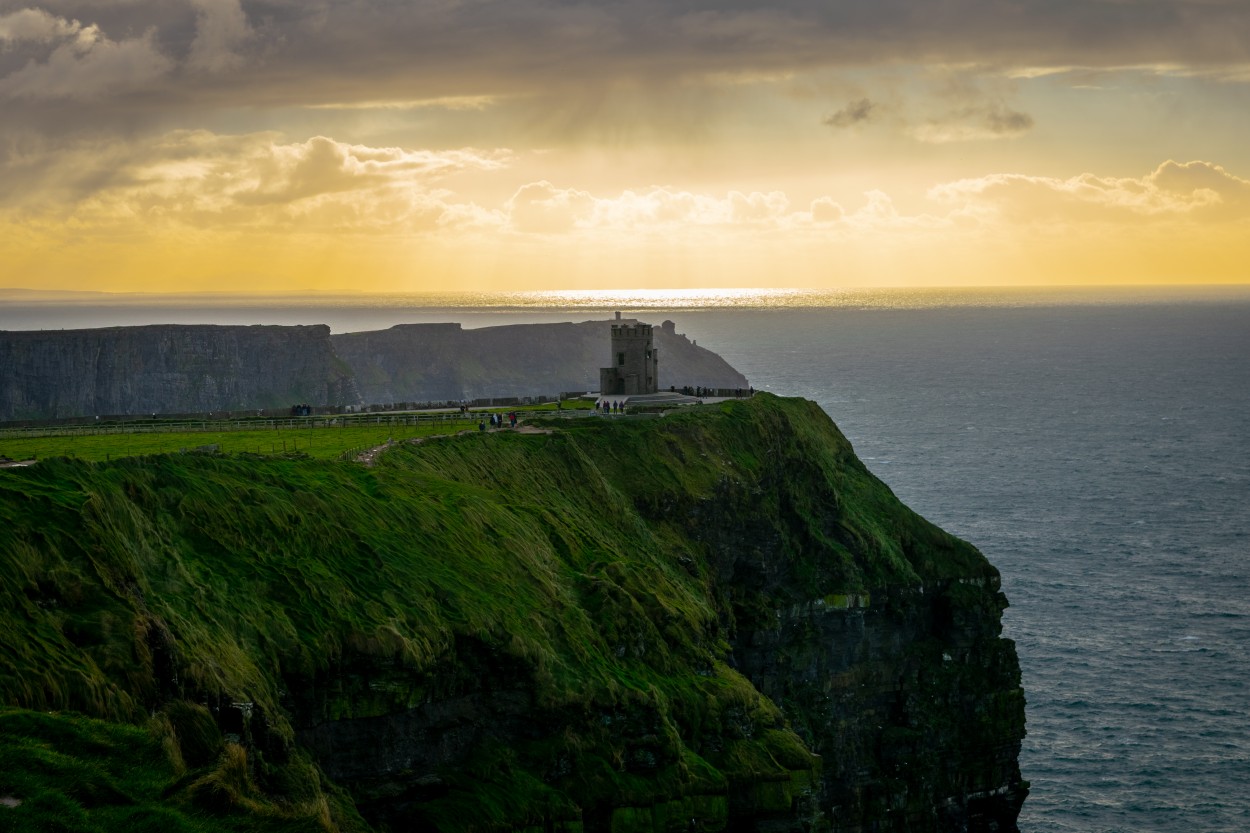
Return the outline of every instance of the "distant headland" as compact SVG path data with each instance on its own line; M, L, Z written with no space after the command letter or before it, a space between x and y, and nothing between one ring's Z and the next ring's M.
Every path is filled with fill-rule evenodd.
M457 324L403 324L379 331L332 334L327 325L154 325L54 331L0 331L0 422L151 413L175 414L285 408L298 402L326 408L356 409L373 405L470 401L483 397L557 396L561 392L598 390L600 368L609 357L611 327L636 320L621 319L514 325L466 329ZM661 387L746 388L749 381L718 355L678 333L672 321L654 328L655 346L664 356L656 383Z

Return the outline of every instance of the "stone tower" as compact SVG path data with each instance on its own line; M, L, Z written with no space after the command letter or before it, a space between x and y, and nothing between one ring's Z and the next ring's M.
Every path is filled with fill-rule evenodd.
M634 322L612 324L611 332L612 365L600 369L600 393L604 396L626 396L656 393L658 389L658 353L653 344L652 325Z

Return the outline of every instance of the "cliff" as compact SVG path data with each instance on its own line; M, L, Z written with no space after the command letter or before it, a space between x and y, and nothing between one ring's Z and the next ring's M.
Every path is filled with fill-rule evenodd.
M200 412L288 406L295 403L354 404L360 400L349 371L334 355L328 326L257 326L157 325L61 331L0 332L0 420L39 419L99 415Z
M560 831L1010 831L1027 791L1015 761L1024 729L1024 702L1013 644L1000 636L998 574L978 551L912 514L866 470L828 417L812 403L759 396L663 418L553 422L546 433L475 433L396 447L373 467L311 460L180 455L92 464L61 460L0 473L0 666L0 822L18 829L305 830Z
M287 407L294 404L331 405L381 404L556 394L567 391L592 391L598 388L598 368L610 361L610 321L502 326L464 330L457 324L404 324L382 331L331 335L325 325L275 326L161 325L80 330L0 332L0 420L37 420L100 415L207 412ZM661 385L747 388L747 380L712 351L696 346L669 323L656 331Z
M610 328L614 321L496 326L465 330L456 324L402 324L383 331L338 334L331 337L338 354L352 367L365 403L472 399L484 396L516 396L569 391L597 391L599 384L599 368L610 363ZM687 385L720 388L748 388L748 380L715 353L695 344L668 323L655 329L655 343L660 355L659 380L660 389Z

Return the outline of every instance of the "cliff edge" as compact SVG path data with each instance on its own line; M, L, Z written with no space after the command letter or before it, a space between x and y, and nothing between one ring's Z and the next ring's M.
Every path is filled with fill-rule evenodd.
M761 395L662 418L551 422L542 432L470 434L397 447L373 465L178 454L93 464L58 459L0 473L0 556L7 579L0 588L0 822L18 829L304 830L561 831L1011 831L1027 789L1016 763L1024 727L1024 701L1013 644L1001 637L998 573L977 550L909 512L863 465L826 415L810 402Z
M101 415L201 412L289 406L296 403L357 404L360 398L349 369L335 356L327 325L291 326L152 325L57 331L0 332L0 420L34 420Z

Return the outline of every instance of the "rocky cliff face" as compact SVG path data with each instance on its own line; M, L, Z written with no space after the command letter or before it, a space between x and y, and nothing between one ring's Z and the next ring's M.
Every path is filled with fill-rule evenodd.
M360 401L349 371L334 355L328 326L254 326L158 325L61 331L0 332L0 420L37 419L99 415L200 412L288 406L292 404L354 404Z
M705 544L727 606L735 665L762 693L781 705L796 732L822 760L818 794L826 823L836 830L1011 830L1027 791L1017 764L1024 723L1024 695L1013 644L1001 638L1000 613L1007 606L996 572L974 562L964 544L925 525L894 524L880 502L870 527L889 530L884 537L856 528L857 500L849 498L844 476L828 477L818 459L791 446L760 481L722 483L715 498L675 512L687 515L691 534ZM842 440L838 468L867 473ZM776 506L776 512L749 509L761 500ZM811 554L837 554L829 560Z
M337 352L353 369L366 403L472 399L485 396L515 396L599 389L599 368L610 363L610 320L579 323L512 325L464 330L454 324L402 324L383 331L340 334L331 337ZM655 329L655 338L660 357L659 380L661 389L682 385L746 389L748 381L715 353L695 345L671 325Z
M147 722L179 770L153 781L162 813L210 809L225 827L304 824L329 830L562 831L569 833L676 833L686 831L1011 831L1027 789L1016 762L1024 727L1024 702L1013 644L1001 637L998 574L979 552L914 515L867 471L826 416L814 404L761 395L665 418L556 422L547 433L474 434L397 448L370 470L353 464L183 456L92 465L58 461L0 475L0 552L9 581L0 586L0 650L10 671L0 681L4 704L39 710L70 709L117 721ZM8 776L0 753L0 795Z
M519 325L464 330L457 324L405 324L383 331L330 335L327 326L251 326L163 325L58 331L0 332L0 421L107 415L202 412L286 407L293 404L332 405L384 404L554 394L598 389L598 368L610 361L610 321L584 323ZM670 326L656 330L662 387L683 386L746 388L748 381L715 353L695 345Z

